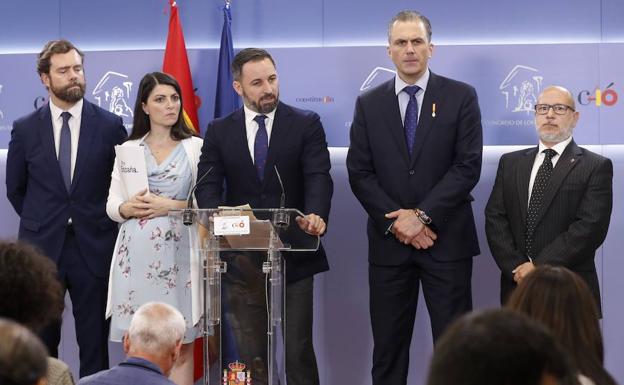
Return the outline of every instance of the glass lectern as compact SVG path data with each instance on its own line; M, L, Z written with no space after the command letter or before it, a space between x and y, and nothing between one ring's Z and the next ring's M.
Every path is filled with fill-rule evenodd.
M202 327L204 344L204 385L286 385L285 366L285 338L283 333L285 322L285 263L282 252L316 251L319 246L319 237L303 232L298 223L303 214L295 209L265 209L221 208L217 209L192 209L171 211L169 215L172 221L183 223L191 228L191 250L201 265L202 283L200 294L203 316L200 322Z

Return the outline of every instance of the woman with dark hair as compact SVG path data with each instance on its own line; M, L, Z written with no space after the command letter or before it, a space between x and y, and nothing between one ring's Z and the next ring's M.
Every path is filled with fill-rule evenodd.
M43 344L31 331L15 322L5 319L0 318L0 384L5 385L43 385L47 384L46 376L47 370L47 351Z
M14 321L36 333L40 332L52 322L59 322L63 308L63 293L56 266L50 259L44 256L31 245L21 242L8 242L0 241L0 316ZM61 361L52 357L48 357L46 380L49 385L74 385L74 380L69 367ZM5 342L0 336L0 349L4 346Z
M577 275L564 267L540 266L525 278L514 291L506 306L511 309L527 314L528 316L541 322L547 327L562 346L569 351L574 366L578 372L581 383L586 384L594 383L598 385L616 385L615 381L603 366L604 356L603 342L594 298L586 283Z
M203 141L195 135L185 122L183 111L180 86L174 78L162 72L153 72L144 76L140 83L134 111L134 124L132 133L123 146L142 146L146 164L149 190L128 197L120 175L120 161L116 158L107 205L107 212L110 218L121 224L111 263L107 316L111 316L111 340L120 341L128 329L132 315L142 304L152 301L165 302L177 308L185 317L187 328L180 357L170 376L179 385L192 384L192 343L198 334L198 322L197 299L190 291L198 286L194 281L197 276L191 270L197 269L197 261L193 262L189 245L190 229L181 223L168 217L169 210L186 208L188 194L197 179L197 167Z

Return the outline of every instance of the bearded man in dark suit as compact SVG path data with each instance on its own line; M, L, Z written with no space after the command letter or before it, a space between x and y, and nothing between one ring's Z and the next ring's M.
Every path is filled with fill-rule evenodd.
M294 108L279 101L279 80L274 60L267 51L255 48L247 48L239 52L232 62L233 88L243 98L244 106L228 116L214 120L207 128L198 169L198 176L210 171L205 181L199 184L195 194L200 208L216 208L221 205L234 206L248 204L253 208L277 208L281 206L282 190L280 176L284 186L285 207L299 209L306 216L298 218L298 225L310 235L324 235L330 209L333 184L329 171L331 166L324 129L317 113ZM298 252L284 253L286 264L286 367L287 383L293 385L320 384L312 341L313 297L313 275L329 269L325 251L321 244L317 252Z
M552 86L547 88L539 95L535 109L535 124L539 139L539 146L506 154L501 157L494 186L485 210L487 239L493 256L501 271L501 300L503 304L517 284L538 265L547 264L566 267L580 275L587 283L594 295L600 313L600 300L599 285L594 260L595 252L605 239L609 225L612 207L612 189L613 167L611 160L578 146L572 138L572 132L579 119L579 112L575 110L574 96L564 87Z
M106 203L115 156L114 146L123 142L128 135L119 117L83 99L86 86L83 63L84 54L67 40L57 40L48 42L38 56L37 71L49 94L49 102L36 111L14 122L7 158L6 184L8 198L20 218L18 238L36 246L57 264L60 281L69 292L76 326L76 335L79 348L81 377L108 368L108 325L105 314L109 268L117 233L117 225L106 215ZM44 330L42 337L51 355L57 357L61 326L60 321Z

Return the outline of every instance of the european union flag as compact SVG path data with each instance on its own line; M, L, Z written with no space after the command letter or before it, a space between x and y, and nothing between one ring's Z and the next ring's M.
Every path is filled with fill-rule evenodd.
M231 73L230 66L234 56L231 29L231 20L230 5L227 1L223 9L224 19L220 46L216 92L214 118L224 116L234 111L240 107L239 97L234 90L232 86L233 78Z

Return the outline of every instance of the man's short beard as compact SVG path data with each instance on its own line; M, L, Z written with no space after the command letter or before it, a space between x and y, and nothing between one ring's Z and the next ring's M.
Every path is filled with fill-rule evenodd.
M85 89L85 84L78 83L75 83L59 89L54 87L51 83L50 88L50 92L54 94L57 98L65 102L70 103L76 103L84 97ZM79 86L76 89L75 86Z
M543 133L538 131L538 135L540 139L542 142L553 143L559 143L564 141L568 139L572 134L572 128L571 128L561 132L555 134L551 133Z
M254 102L250 102L252 109L253 109L259 113L264 114L269 113L274 110L275 110L279 101L279 94L275 95L271 95L275 97L273 101L269 103L262 103L262 97L258 103Z

